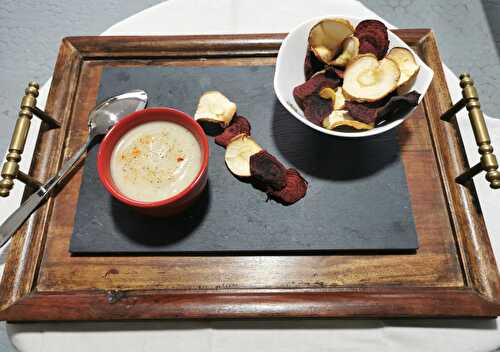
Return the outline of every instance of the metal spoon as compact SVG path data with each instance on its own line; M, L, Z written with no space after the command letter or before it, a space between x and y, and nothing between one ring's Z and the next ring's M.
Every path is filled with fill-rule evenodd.
M71 158L66 161L57 174L50 179L30 196L19 208L10 215L0 227L0 247L2 247L7 241L24 222L40 205L49 196L51 192L65 177L93 142L97 136L105 135L117 121L132 112L145 108L148 98L146 92L139 90L133 90L128 92L108 99L97 106L90 112L88 121L89 133L86 143L79 148Z

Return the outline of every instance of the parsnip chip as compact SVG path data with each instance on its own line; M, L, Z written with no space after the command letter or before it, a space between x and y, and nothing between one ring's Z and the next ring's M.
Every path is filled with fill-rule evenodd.
M338 87L335 91L334 110L340 110L345 109L345 96L344 98L342 87Z
M321 89L319 93L320 97L324 99L330 99L335 100L335 94L336 94L334 89L328 87L324 87L326 88Z
M398 66L400 70L401 74L398 83L398 87L402 86L413 79L417 74L420 68L410 50L402 47L393 47L386 56L386 57L394 61Z
M333 106L333 110L343 110L345 107L345 98L342 92L342 88L338 86L335 90L331 88L327 87L322 89L319 93L320 97L324 99L331 100Z
M353 119L346 110L335 110L323 120L323 127L327 129L332 130L338 127L342 126L346 126L351 127L358 130L368 130L373 128L374 124L367 124Z
M223 127L227 127L230 123L237 109L236 104L232 102L220 92L216 91L208 91L200 97L197 109L194 116L195 120L200 121L205 121L219 124Z
M330 63L335 66L343 67L347 66L350 61L358 55L360 43L357 37L351 36L343 40L342 46L342 53L335 59Z
M234 137L228 145L227 144L225 155L225 161L228 168L234 175L242 177L247 177L251 176L250 163L250 157L255 154L261 151L262 149L252 138L245 134L241 134Z
M343 85L343 94L350 100L361 102L373 102L383 98L396 89L400 76L400 71L398 66L393 60L386 58L379 61L373 54L363 54L356 57L349 65L345 71Z
M351 23L345 19L335 18L329 18L321 21L315 25L314 25L309 34L309 44L311 49L317 58L327 64L331 62L337 55L342 46L344 39L354 33L354 29Z

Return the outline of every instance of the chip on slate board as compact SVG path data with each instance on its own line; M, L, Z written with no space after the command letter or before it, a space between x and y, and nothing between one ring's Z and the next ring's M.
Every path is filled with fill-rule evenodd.
M199 99L198 105L193 118L197 121L203 121L220 124L223 127L227 127L230 123L237 109L236 104L232 102L219 91L207 91Z
M250 156L250 168L252 177L262 184L275 191L283 189L285 187L287 179L287 174L286 169L280 161L265 150L263 150Z
M226 165L233 174L240 177L251 177L250 166L250 157L263 149L253 139L245 134L240 134L232 139L226 148L225 157Z
M271 193L272 198L281 203L285 205L289 205L294 203L303 198L306 194L308 186L307 182L300 174L296 169L288 168L286 175L286 184L284 188L278 191L275 191Z
M215 143L226 148L232 139L238 135L243 133L250 136L251 128L249 121L244 117L240 115L235 115L232 120L229 126L225 128L222 133L215 137Z

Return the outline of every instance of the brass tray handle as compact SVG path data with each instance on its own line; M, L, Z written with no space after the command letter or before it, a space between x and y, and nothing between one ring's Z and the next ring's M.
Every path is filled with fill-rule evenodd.
M35 115L48 124L49 128L56 128L60 127L60 123L52 117L42 110L36 107L36 99L39 94L39 86L37 82L31 81L25 91L25 95L22 99L19 113L6 158L1 171L0 190L0 196L5 197L9 196L10 192L14 185L14 179L17 179L30 186L36 188L40 187L41 183L29 175L22 172L19 168L19 164L25 145L31 122L31 118Z
M476 175L483 171L486 172L485 178L489 182L492 189L500 189L500 173L498 170L498 163L492 147L490 138L483 114L480 108L480 104L478 94L471 76L467 73L460 74L460 85L462 89L462 94L463 98L454 105L446 112L441 116L441 120L449 122L456 113L465 107L467 108L469 117L477 145L479 147L478 151L481 156L480 162L465 171L460 175L456 177L455 181L460 184L464 185Z

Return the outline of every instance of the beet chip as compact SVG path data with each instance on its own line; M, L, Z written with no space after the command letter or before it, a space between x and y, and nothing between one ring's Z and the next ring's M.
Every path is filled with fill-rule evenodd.
M340 79L336 78L327 77L323 72L312 77L301 85L295 87L293 91L293 95L298 105L304 110L304 102L307 97L318 93L322 88L329 87L333 89L337 88L340 84Z
M378 57L378 51L375 44L370 40L362 40L364 41L360 41L359 54L364 54L371 53Z
M378 20L372 19L367 19L369 20L364 20L359 23L356 27L356 31L361 30L363 30L367 28L374 28L372 27L381 28L386 28L385 24L382 22Z
M344 77L344 73L345 71L338 68L334 68L334 70L337 76L341 79L345 78Z
M391 95L377 102L371 103L359 103L346 101L346 108L349 112L350 116L356 120L369 124L374 123L378 124L380 123L393 121L404 116L406 114L414 107L418 104L420 93L413 91L401 96L395 95Z
M232 120L229 126L225 128L222 133L215 137L215 143L223 147L227 147L232 138L239 134L244 133L250 136L251 127L249 121L244 117L239 115L235 115Z
M391 97L388 101L382 108L378 109L377 116L377 122L386 122L393 121L404 116L406 114L414 107L418 104L418 102L420 95L417 91L412 91L402 96L395 96Z
M324 64L317 58L311 50L308 50L305 58L304 67L304 71L306 80L309 80L313 74L320 71L324 69Z
M324 72L326 77L335 80L342 80L344 76L344 70L343 70L332 65L327 65Z
M379 31L365 31L357 36L360 42L360 49L359 53L362 54L369 52L373 53L380 60L384 57L387 52L388 47L389 43L387 33L388 32L382 33Z
M256 179L260 184L264 185L266 190L273 191L279 191L285 187L287 180L286 168L272 155L265 150L263 150L250 157L250 168L252 177Z
M333 105L331 100L322 98L318 95L312 95L305 98L303 105L304 106L303 111L306 118L317 125L321 126L323 119L329 115L333 110Z
M359 23L356 28L354 35L358 38L360 42L360 46L359 53L362 54L369 53L373 53L380 60L384 57L387 52L389 46L389 42L387 28L381 21L375 20L366 20Z
M291 168L286 171L286 184L284 188L279 191L275 191L271 193L272 198L281 203L285 205L289 205L295 203L306 195L308 185L307 181L303 178L297 170Z
M349 111L349 115L354 119L362 122L368 124L374 123L377 119L377 114L378 108L371 107L367 104L347 101L345 103L346 109Z

